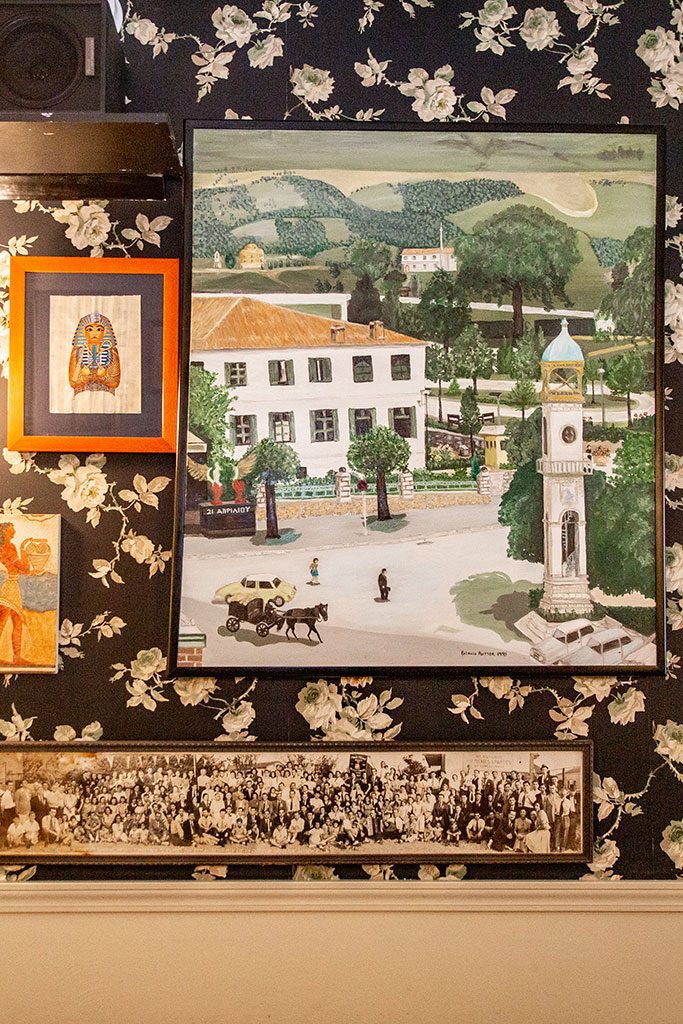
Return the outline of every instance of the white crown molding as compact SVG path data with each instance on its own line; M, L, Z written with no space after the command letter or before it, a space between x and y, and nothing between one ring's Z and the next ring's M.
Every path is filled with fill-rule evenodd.
M610 882L514 881L488 882L439 880L435 882L342 882L232 881L228 879L204 882L30 882L0 884L0 914L120 914L215 913L232 914L317 912L400 913L683 913L683 883L676 881Z

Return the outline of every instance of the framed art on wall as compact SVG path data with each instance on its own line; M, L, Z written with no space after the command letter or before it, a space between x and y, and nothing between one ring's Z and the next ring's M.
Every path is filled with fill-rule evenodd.
M58 669L59 598L61 518L58 514L33 514L11 515L0 514L0 673L12 674L27 673L56 673Z
M606 673L662 671L664 665L662 492L662 129L646 128L475 128L452 131L437 125L321 125L189 122L185 147L191 191L187 220L185 373L172 645L176 672L293 671L445 671Z
M582 741L425 745L369 744L281 745L265 748L253 744L207 745L143 743L51 744L2 744L0 751L0 793L8 795L0 824L0 862L30 856L32 861L225 862L281 863L304 862L384 861L585 862L592 858L591 743Z
M174 451L176 437L179 263L172 259L148 259L17 256L10 259L10 357L8 447L12 450L53 451Z

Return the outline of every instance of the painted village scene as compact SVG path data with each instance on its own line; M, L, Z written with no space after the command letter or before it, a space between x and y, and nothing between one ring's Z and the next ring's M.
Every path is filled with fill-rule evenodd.
M193 285L187 475L178 670L284 667L566 667L575 672L656 665L657 542L656 537L654 358L656 139L648 134L262 130L196 129L193 162Z

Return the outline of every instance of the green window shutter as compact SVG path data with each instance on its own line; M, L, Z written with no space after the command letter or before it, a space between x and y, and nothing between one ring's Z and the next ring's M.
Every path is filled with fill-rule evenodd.
M290 435L290 439L293 444L296 440L295 423L295 417L293 411L287 413L289 419Z
M411 437L417 438L416 408L414 407L410 407L411 425Z
M315 359L309 357L308 362L309 382L315 382L317 378L316 377L315 372L316 370Z
M356 438L355 423L355 410L350 408L348 410L348 414L349 434L350 440L354 440Z
M295 383L294 370L294 364L293 360L287 360L286 365L286 374L287 384L293 385Z
M234 448L236 441L236 420L235 416L231 416L229 420L229 434L231 443Z
M338 410L334 408L333 413L334 435L334 440L337 441L339 440L339 425Z
M325 358L323 362L323 380L326 382L332 382L332 366L330 358Z
M252 415L249 417L250 423L251 445L256 444L258 440L257 429L257 420L256 415Z
M270 360L268 365L269 367L269 380L271 385L277 385L279 381L278 361L274 360Z
M270 440L275 440L274 427L274 418L273 413L268 413L268 436Z
M309 410L309 416L310 438L311 442L314 442L316 440L315 433L315 414L313 410Z
M373 428L377 425L376 408L371 408L370 413L371 411L371 420L372 428Z

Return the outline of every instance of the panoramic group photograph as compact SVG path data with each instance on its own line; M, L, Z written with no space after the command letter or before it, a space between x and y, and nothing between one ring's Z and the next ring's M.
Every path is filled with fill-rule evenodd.
M661 553L657 520L656 297L657 135L646 132L360 130L244 127L231 124L191 130L192 236L192 301L189 347L189 393L176 668L179 673L241 668L451 668L613 671L661 667Z
M588 855L585 831L590 808L586 806L587 748L557 744L551 747L479 748L452 750L336 750L145 751L132 749L92 751L13 751L0 753L0 860L15 856L105 859L186 858L280 860L290 858L343 859L350 856L469 858L554 858L579 860Z

